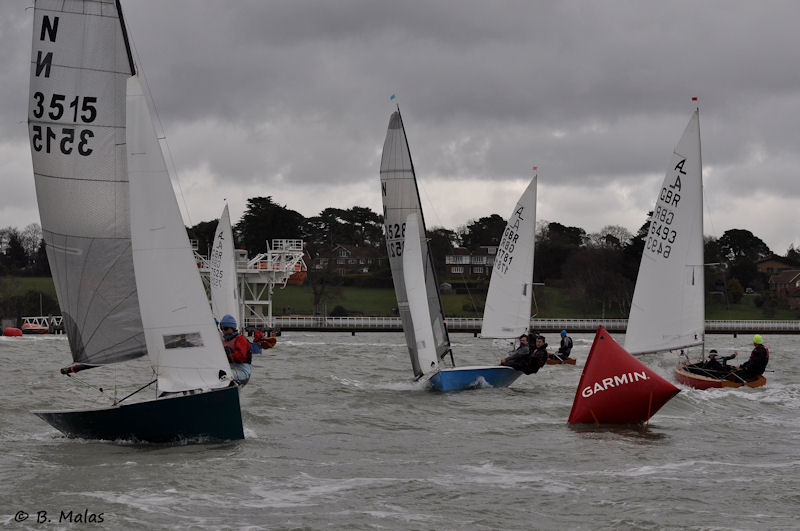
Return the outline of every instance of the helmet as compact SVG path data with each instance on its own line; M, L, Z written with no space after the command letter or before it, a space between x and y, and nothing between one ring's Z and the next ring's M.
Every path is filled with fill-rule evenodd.
M756 344L763 344L763 340L761 335L759 334L757 334L753 336L753 343Z
M234 329L238 328L237 327L236 319L232 316L227 314L222 317L220 323L220 327L225 328L229 327Z
M561 336L564 337L568 334L567 333L566 330L562 330L560 333Z

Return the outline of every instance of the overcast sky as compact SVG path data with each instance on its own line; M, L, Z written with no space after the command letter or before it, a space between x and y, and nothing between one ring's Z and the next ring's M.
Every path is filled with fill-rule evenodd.
M251 196L266 196L309 217L328 207L367 206L380 213L379 160L395 93L404 118L428 225L454 228L495 212L506 218L530 178L532 165L539 167L538 218L597 231L607 225L622 225L634 233L647 219L674 148L699 98L705 192L705 234L718 237L730 228L749 229L779 255L800 242L800 60L800 1L518 1L331 1L122 0L129 31L168 140L186 224L218 218L227 197L235 224ZM31 1L1 0L0 19L0 228L38 222L26 121L33 10Z

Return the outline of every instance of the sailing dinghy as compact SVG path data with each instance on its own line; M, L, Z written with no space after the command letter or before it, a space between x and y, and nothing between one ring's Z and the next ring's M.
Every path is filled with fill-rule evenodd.
M488 366L455 367L441 304L432 256L429 249L415 173L399 108L391 116L383 149L380 171L387 249L400 315L415 378L429 383L432 390L451 391L485 387L506 387L522 374L508 367ZM451 367L445 367L445 357L449 354Z
M699 347L702 353L704 345L705 310L704 301L703 202L702 167L699 121L699 109L695 109L677 145L649 221L650 225L642 256L627 326L625 347L632 355L673 350L683 351L691 347ZM695 374L685 369L691 362L683 361L675 367L676 376L681 383L700 389L712 387L739 387L745 382L728 382L723 378Z
M156 378L139 390L154 386L154 398L125 404L126 397L107 408L33 412L69 437L112 440L123 439L159 442L200 439L230 440L244 438L239 398L190 247L145 96L131 54L119 0L35 0L30 88L29 127L35 183L45 244L74 364L61 370L64 375L148 356Z

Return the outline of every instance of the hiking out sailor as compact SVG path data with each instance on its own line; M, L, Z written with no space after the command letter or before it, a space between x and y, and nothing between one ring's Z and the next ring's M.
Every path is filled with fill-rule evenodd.
M567 334L566 330L562 330L560 333L561 337L560 345L558 351L550 356L553 359L561 361L565 360L570 357L570 354L573 347L573 341Z
M527 375L537 372L539 368L533 358L531 349L529 345L529 336L524 334L519 337L520 344L513 354L507 358L501 359L500 365L509 367L522 372Z
M732 374L727 379L740 382L752 380L763 374L769 361L769 350L763 344L763 337L757 333L753 338L754 349L751 353L749 360L738 367Z
M546 364L548 358L548 354L547 349L548 345L546 342L545 337L541 335L536 336L535 346L532 350L532 358L537 370L532 371L535 372L540 368Z
M251 345L245 336L241 335L237 330L237 323L233 316L227 314L222 317L219 324L222 335L223 344L233 375L235 382L243 386L248 382L251 374L252 352Z
M524 334L519 337L520 344L508 358L504 358L500 360L500 365L515 368L515 365L530 356L530 348L527 335Z

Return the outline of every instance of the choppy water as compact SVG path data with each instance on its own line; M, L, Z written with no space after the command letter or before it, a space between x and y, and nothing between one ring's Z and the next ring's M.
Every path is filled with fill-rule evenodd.
M765 336L771 357L766 388L698 391L685 388L652 419L649 429L570 427L566 422L593 334L574 334L577 366L550 366L507 387L445 394L429 393L410 381L410 366L401 333L337 334L286 333L275 348L256 358L252 382L241 392L246 440L226 444L144 445L67 439L28 412L32 409L91 404L100 393L56 373L70 359L65 337L0 338L0 446L0 523L8 529L43 528L35 522L43 510L55 525L62 511L89 516L102 513L102 528L425 529L665 529L784 529L800 527L800 398L798 336ZM454 351L459 365L488 363L501 355L470 335L454 334ZM740 349L739 360L748 357L748 337L709 336L709 347ZM677 358L672 354L644 356L642 360L672 381L670 370ZM92 376L83 379L105 378L105 393L112 392L114 371ZM116 373L118 384L136 372L125 367ZM24 523L13 521L19 510L31 514Z

